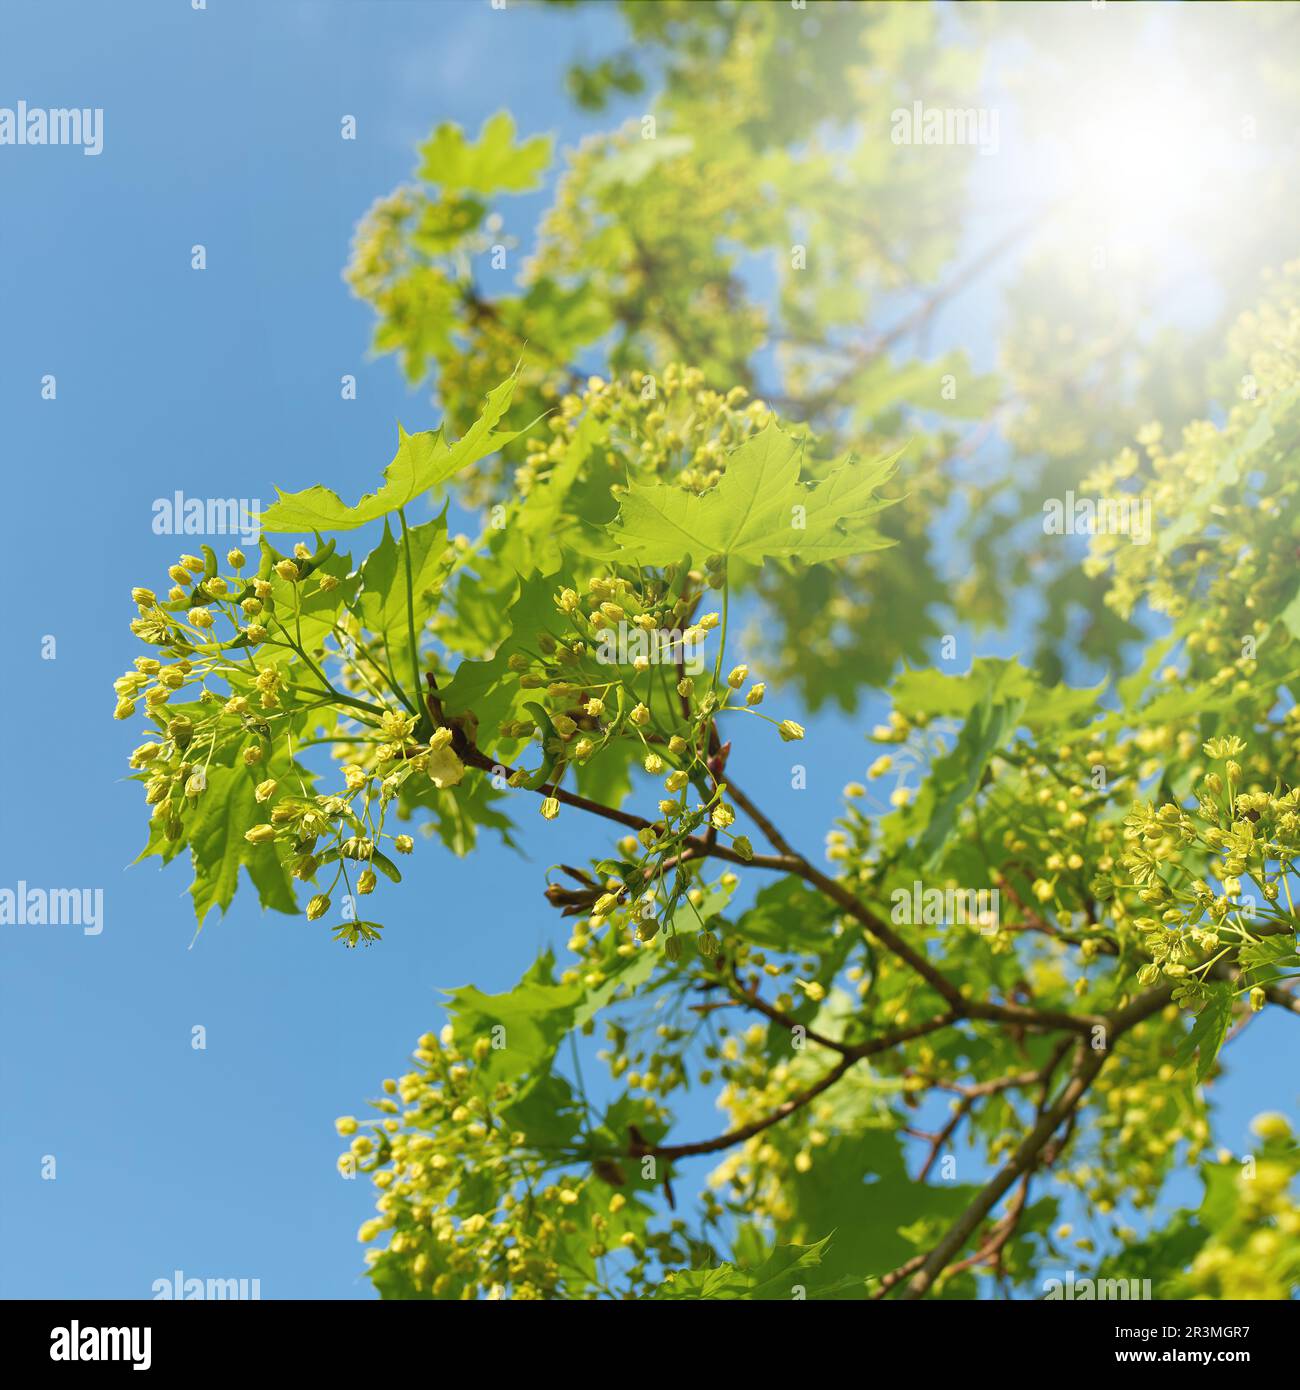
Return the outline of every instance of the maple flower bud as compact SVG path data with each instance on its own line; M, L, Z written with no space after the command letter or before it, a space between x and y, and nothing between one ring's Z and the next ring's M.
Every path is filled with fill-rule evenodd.
M637 833L637 838L644 848L649 849L653 848L657 839L657 834L653 826L644 826Z
M675 815L680 809L677 803L670 799L664 799L659 801L658 806L661 813L668 817Z
M693 692L694 687L692 678L684 677L677 682L676 688L679 695L684 698L689 698Z
M118 701L115 707L113 716L115 720L123 720L131 717L134 713L136 708L136 704L134 700L123 698Z
M716 828L724 829L732 824L735 818L734 811L724 803L721 803L713 809L711 816L712 823Z
M244 765L250 768L256 766L262 762L264 756L262 747L259 745L252 745L244 750L241 756Z
M584 705L584 712L589 716L594 718L600 716L604 711L604 703L602 699L598 698L591 698Z
M752 845L747 836L739 835L734 837L732 843L732 847L744 860L748 861L752 859L753 855Z
M189 610L188 619L191 625L200 628L210 628L213 624L213 619L211 614L207 609L195 607Z
M156 601L156 595L152 590L142 587L136 587L131 590L133 601L139 605L147 607L153 605Z
M625 621L626 613L622 606L613 602L602 602L599 606L600 613L611 622L616 623Z
M177 586L189 585L191 577L188 571L183 567L179 565L175 565L168 568L168 574Z
M196 798L206 790L206 773L201 769L196 771L187 779L184 790L185 797Z
M330 908L330 898L324 894L317 894L312 897L307 905L306 916L308 920L317 920L325 914Z
M329 592L336 588L340 581L336 576L326 573L319 574L319 589L323 592Z
M549 820L553 820L558 816L560 808L560 803L558 799L554 797L545 797L541 803L540 812L543 817Z
M619 898L618 893L606 893L597 899L592 908L593 916L606 916L618 906Z
M246 634L251 641L257 643L261 642L266 638L268 631L266 627L259 623L248 625L246 630Z
M664 785L669 792L677 792L687 785L689 781L688 774L683 770L674 770L665 780Z
M130 756L130 762L132 766L141 766L154 760L162 751L162 745L155 743L146 743L137 747Z
M340 1137L348 1137L357 1133L358 1121L352 1116L344 1116L336 1119L335 1123L336 1131Z
M1284 1140L1290 1137L1291 1128L1287 1118L1279 1112L1267 1112L1257 1116L1252 1120L1250 1128L1255 1135L1266 1142L1273 1140Z
M578 595L574 590L566 588L562 590L556 601L557 606L563 611L571 614L578 608L580 600Z
M746 705L752 707L761 704L765 696L766 687L764 683L760 682L755 684L746 695Z
M394 847L399 853L408 854L412 853L414 842L411 836L404 834L400 834L394 838Z
M267 779L257 785L254 792L255 799L259 804L268 800L274 795L278 785L275 779Z
M1226 762L1225 768L1229 783L1235 785L1240 781L1242 772L1241 765L1234 760L1230 759Z
M649 709L642 703L638 703L632 710L630 714L630 718L633 723L639 726L646 726L650 721L651 716Z
M407 738L413 730L416 722L413 716L389 710L383 713L380 722L382 731L389 739L400 740ZM440 746L445 746L450 740L450 732L448 736Z
M273 587L269 581L261 578L256 578L252 581L255 594L260 598L265 599L272 597Z
M215 576L205 581L203 587L210 594L217 597L224 597L228 592L228 585L226 580L220 576Z
M689 746L687 740L677 735L672 735L669 740L669 750L676 756L680 756L688 750Z
M264 605L262 601L255 597L251 596L241 601L240 607L246 616L251 617L255 617L262 613Z
M359 895L367 895L373 892L377 882L377 877L373 870L366 869L357 877L356 890Z
M274 569L277 575L289 582L297 581L299 577L299 568L292 560L286 559L275 564Z
M661 772L664 766L662 758L658 754L651 753L646 756L643 766L648 773L655 775Z
M552 717L552 722L555 732L563 739L568 739L576 732L577 726L573 719L563 714L558 714Z
M274 840L276 833L274 826L265 822L252 827L244 833L244 838L249 842L255 844L269 843Z
M587 759L594 752L596 745L590 738L583 737L574 746L572 752L574 759L581 761Z
M778 724L778 731L783 741L795 741L803 739L805 735L804 727L792 720L787 719Z
M167 735L179 748L184 749L189 745L193 735L193 723L187 716L180 715L170 720L167 726Z
M515 652L510 655L507 661L508 669L517 673L528 670L531 664L531 658L524 652Z
M698 620L698 626L706 631L714 629L718 627L720 623L720 617L716 612L707 614L702 617Z
M146 791L146 804L157 806L167 797L170 789L170 781L165 777L156 777L147 784Z
M1255 986L1250 990L1249 999L1250 1007L1252 1011L1257 1013L1262 1011L1267 1001L1266 990L1261 986Z
M733 689L738 689L745 681L748 677L748 667L745 665L737 665L729 674L727 678L728 685Z
M298 559L306 561L311 559L311 551L304 543L300 542L295 544L294 549L294 556Z
M180 564L188 570L192 572L196 575L202 573L205 568L205 563L203 559L193 555L185 554L180 557Z
M227 553L226 558L231 567L237 570L241 569L246 562L246 556L239 548L232 548Z

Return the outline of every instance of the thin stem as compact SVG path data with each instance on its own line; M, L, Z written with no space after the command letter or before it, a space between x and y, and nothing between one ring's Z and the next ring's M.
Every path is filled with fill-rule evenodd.
M412 688L417 698L421 687L419 656L415 628L413 585L413 571L408 526L404 509L400 507L398 512L401 526L405 564L405 577L408 635L413 682ZM427 716L421 713L420 722L422 726L426 724Z

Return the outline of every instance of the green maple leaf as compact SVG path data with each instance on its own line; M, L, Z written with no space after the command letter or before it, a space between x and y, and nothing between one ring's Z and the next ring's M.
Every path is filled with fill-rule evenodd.
M803 443L771 425L739 446L730 456L720 484L700 496L670 484L632 484L608 533L618 546L610 557L656 566L716 555L760 564L768 558L797 558L810 565L893 545L869 520L892 501L878 497L875 490L893 474L899 453L869 464L846 460L815 486L799 480Z
M685 1300L729 1300L762 1301L791 1299L799 1288L805 1298L840 1297L856 1292L865 1297L865 1280L855 1278L830 1282L814 1278L811 1288L807 1272L821 1265L830 1241L829 1236L809 1245L791 1244L774 1248L761 1264L750 1270L727 1262L714 1268L677 1271L671 1280L658 1286L643 1299L648 1301Z
M374 493L364 495L355 506L347 506L333 490L317 485L296 493L277 491L279 500L267 509L261 518L264 531L278 532L352 530L403 508L413 500L435 488L466 467L498 451L524 431L499 431L495 428L509 406L518 380L518 371L488 394L482 414L459 441L448 445L440 429L411 435L399 426L399 448L385 471L383 486Z
M247 867L264 906L288 913L296 912L295 894L287 871L282 867L272 846L249 844L243 833L254 823L258 810L253 791L258 778L240 763L229 766L213 766L208 770L207 787L198 804L188 834L195 877L190 889L199 926L213 907L226 911L237 889L241 865Z
M1225 982L1216 982L1210 986L1210 1001L1197 1016L1193 1026L1179 1044L1174 1057L1175 1068L1183 1068L1190 1060L1193 1052L1197 1052L1196 1082L1201 1083L1205 1080L1224 1041L1232 1019L1233 997L1231 986Z
M383 539L365 560L361 572L362 589L357 607L365 626L385 639L386 661L391 672L407 672L410 660L407 623L405 549L385 522ZM446 539L446 510L432 521L410 528L408 533L417 640L431 613L435 610L450 567Z
M581 984L556 984L554 978L552 953L545 951L512 989L492 996L471 985L446 991L455 1038L468 1050L477 1038L491 1035L500 1027L505 1045L492 1050L481 1064L477 1079L489 1088L530 1071L548 1070L561 1043L572 1027L576 1010L585 997Z
M467 140L462 129L454 123L445 123L439 126L421 148L420 178L443 188L484 193L525 191L536 188L551 157L552 141L550 136L536 136L519 143L515 142L516 126L510 113L503 110L484 121L477 143Z

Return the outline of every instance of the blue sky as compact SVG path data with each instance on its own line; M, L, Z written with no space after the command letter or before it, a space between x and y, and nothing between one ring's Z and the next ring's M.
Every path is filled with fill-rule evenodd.
M173 1274L260 1279L263 1297L371 1297L354 1231L371 1210L370 1187L338 1178L333 1116L358 1110L439 1016L436 988L473 981L490 990L509 986L541 945L568 935L538 894L545 865L593 846L574 816L547 828L525 813L527 860L493 848L460 862L430 846L417 854L402 892L387 896L383 946L347 953L301 919L264 915L245 893L194 942L186 866L128 868L145 837L139 789L121 778L135 728L111 723L111 682L132 657L130 586L157 583L182 546L151 531L153 499L174 494L262 498L319 480L356 495L391 458L398 418L411 430L437 423L427 398L407 391L391 359L369 360L370 315L340 281L354 222L372 200L410 175L414 145L438 119L473 126L505 104L525 131L554 130L564 145L611 119L574 113L562 91L563 66L584 49L596 54L619 32L615 13L494 12L486 3L236 3L9 3L0 12L0 103L104 108L104 152L92 159L71 148L0 148L0 423L0 443L13 519L5 641L2 885L103 887L105 922L97 937L55 927L0 927L0 1296L148 1297L153 1281ZM792 796L784 769L758 760L750 792L775 797L801 847L814 850L838 807L841 784L866 766L872 709L853 722L830 716L810 726L808 791ZM1280 1035L1264 1021L1233 1046L1234 1075L1222 1089L1224 1141L1240 1147L1249 1115L1292 1100L1269 1056ZM953 340L988 335L989 300L982 296L944 320ZM508 228L526 241L541 195L508 204ZM703 1135L717 1122L697 1107L682 1129ZM340 400L342 374L357 375L358 400ZM358 140L339 139L342 115L357 117ZM207 247L207 270L189 269L193 244ZM45 375L57 378L57 399L40 399ZM57 1159L57 1180L41 1180L44 1156ZM194 1026L206 1028L206 1050L190 1047Z

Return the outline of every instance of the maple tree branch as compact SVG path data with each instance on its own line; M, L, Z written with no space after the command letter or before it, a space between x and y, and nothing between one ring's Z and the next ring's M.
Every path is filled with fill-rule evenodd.
M780 1122L834 1085L859 1060L968 1018L1083 1034L1109 1022L1104 1018L967 999L956 985L889 927L842 883L831 878L795 851L774 824L734 783L727 781L728 793L780 853L745 857L714 839L686 838L673 863L708 857L794 874L820 890L923 979L949 1005L948 1011L918 1024L854 1044L806 1033L812 1040L840 1054L840 1060L817 1081L758 1120L710 1139L685 1144L649 1146L634 1132L629 1151L634 1156L649 1154L669 1160L723 1151ZM463 719L448 719L442 707L433 673L426 673L428 709L434 722L453 729L453 749L466 765L483 772L512 777L515 770L483 753L471 739ZM935 1277L929 1265L955 1239L958 1249L1018 1174L1011 1170L1000 1188L996 1177L918 1269L908 1289ZM554 783L530 790L636 831L652 826L650 820L563 789ZM797 1022L760 999L756 992L745 991L740 1002L793 1029ZM1100 1065L1099 1061L1076 1096L1031 1150L1035 1155L1076 1103ZM1043 1117L1030 1138L1037 1136L1048 1117ZM955 1125L936 1141L942 1145ZM723 762L720 748L715 754Z
M1158 988L1148 992L1104 1019L1106 1048L1089 1048L1082 1039L1077 1045L1077 1055L1067 1083L1053 1103L1041 1109L1037 1122L1005 1165L991 1179L910 1276L901 1297L906 1301L922 1298L1003 1195L1015 1182L1038 1166L1044 1150L1063 1123L1071 1118L1113 1050L1115 1042L1136 1024L1165 1007L1171 996L1171 988Z
M878 941L915 971L961 1017L1017 1024L1030 1028L1065 1030L1086 1035L1103 1020L1097 1017L969 999L921 953L913 948L841 882L829 877L791 847L774 825L728 777L728 794L755 822L775 847L781 851L791 871L822 892L862 925Z
M757 1120L709 1140L675 1145L648 1146L633 1140L629 1151L634 1158L649 1154L670 1161L681 1158L718 1152L753 1137L788 1117L834 1085L860 1059L852 1055L845 1055L816 1082L788 1099L767 1115Z

